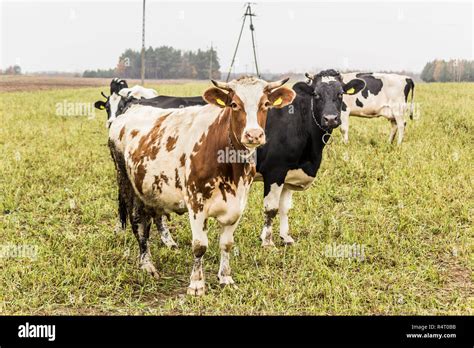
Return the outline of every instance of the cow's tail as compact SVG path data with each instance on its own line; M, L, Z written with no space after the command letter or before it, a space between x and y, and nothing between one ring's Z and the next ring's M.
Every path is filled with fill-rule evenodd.
M410 111L410 112L409 116L411 120L413 120L414 108L414 93L415 85L412 79L410 78L407 79L408 89L407 98L408 100L408 95L411 89Z

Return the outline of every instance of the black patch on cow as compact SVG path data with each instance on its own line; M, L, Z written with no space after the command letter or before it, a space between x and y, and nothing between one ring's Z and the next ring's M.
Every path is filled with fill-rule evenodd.
M381 79L378 79L374 77L372 73L357 73L356 77L364 80L366 84L366 86L362 91L361 93L364 98L368 98L369 91L372 95L377 95L381 90L383 86L383 83Z
M363 107L363 103L357 98L356 97L356 102L355 102L357 106L362 108Z
M342 111L346 111L347 109L347 104L346 106L345 102L342 102Z

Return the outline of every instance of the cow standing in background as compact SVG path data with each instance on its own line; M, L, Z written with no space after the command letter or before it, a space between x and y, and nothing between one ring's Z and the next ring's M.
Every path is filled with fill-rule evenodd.
M108 96L101 92L102 96L107 100L103 101L95 101L94 107L100 110L106 110L107 114L107 119L106 126L108 129L117 116L121 114L130 100L134 99L151 98L158 96L158 94L155 90L142 87L143 86L136 85L130 89L124 79L114 78L110 84L110 95Z
M218 152L230 149L245 153L247 159L266 139L264 131L268 108L283 108L294 100L295 91L282 86L288 79L270 83L249 76L226 83L212 81L216 87L206 90L203 97L210 105L176 109L161 109L150 106L134 105L112 123L109 133L109 145L117 169L119 189L126 202L126 210L140 249L140 266L156 278L159 274L152 262L148 242L151 219L174 212L179 214L188 211L192 231L194 262L187 294L202 295L205 290L202 262L208 245L207 222L209 217L215 217L221 226L220 246L221 250L221 261L218 274L220 285L233 284L229 261L230 253L234 240L233 235L245 207L251 183L255 174L255 165L249 161L233 163L218 161Z
M264 182L264 206L265 220L263 229L261 234L262 246L273 246L272 231L272 223L275 216L279 213L280 219L280 236L285 244L293 244L294 240L289 233L288 213L291 207L293 190L299 191L308 189L315 179L322 160L322 152L331 135L333 129L340 125L340 118L344 95L355 94L364 88L365 84L363 80L356 78L344 83L339 73L334 70L325 70L312 77L312 85L302 82L297 83L292 87L296 93L296 97L290 106L280 109L269 110L266 129L267 144L257 150L257 180Z
M398 130L398 146L402 143L406 124L404 116L408 108L408 96L411 91L410 119L413 118L414 81L409 77L396 74L378 73L347 73L342 75L343 81L346 82L356 78L364 80L367 86L360 93L344 96L341 130L344 142L348 144L349 120L349 116L356 116L360 117L373 118L382 116L388 119L391 123L392 128L389 137L389 142L392 143ZM311 76L306 76L309 78L311 83Z

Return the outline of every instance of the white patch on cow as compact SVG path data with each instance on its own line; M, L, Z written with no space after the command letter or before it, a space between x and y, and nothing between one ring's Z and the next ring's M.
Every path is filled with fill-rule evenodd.
M323 83L328 83L333 81L337 81L335 77L333 76L322 76L321 81Z
M259 102L262 95L263 97L263 91L266 85L265 81L254 79L256 80L250 80L249 78L248 83L243 84L235 83L234 84L230 83L231 88L232 87L236 94L242 101L244 105L246 114L246 125L243 131L243 135L247 131L257 129L263 130L258 123L257 115L259 108Z
M281 193L279 205L280 227L280 236L285 244L289 245L294 243L293 238L289 234L289 228L288 213L292 206L292 191L286 187L284 187Z
M119 94L123 97L132 97L136 99L142 99L140 98L149 99L158 96L158 94L156 90L148 88L145 88L141 86L137 85L134 86L130 88L124 88L119 91Z
M110 111L110 117L107 121L107 126L111 126L109 125L116 119L116 115L118 108L119 103L121 99L121 97L115 93L114 93L109 97Z
M288 171L286 176L285 179L285 185L289 187L294 190L305 190L311 185L315 178L306 174L302 169L294 169Z

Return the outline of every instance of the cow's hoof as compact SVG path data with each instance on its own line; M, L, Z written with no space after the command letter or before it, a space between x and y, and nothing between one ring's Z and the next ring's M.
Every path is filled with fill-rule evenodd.
M170 237L169 238L161 236L161 239L162 241L165 245L167 247L170 249L177 249L178 247L177 243Z
M159 273L151 262L152 261L147 261L149 262L143 262L141 265L141 269L144 270L153 277L157 280L161 279L160 278Z
M295 242L293 238L291 236L287 235L285 236L279 236L281 237L284 244L290 246L288 245L293 245Z
M233 287L236 287L233 278L230 276L219 276L218 274L219 282L220 286L223 287L230 285Z
M270 248L275 247L275 245L273 241L273 240L269 239L271 240L266 239L264 240L262 240L262 242L261 246L265 248Z
M191 283L187 289L187 294L193 296L203 296L205 293L205 289L204 282L202 281L194 281L196 282L191 282Z

